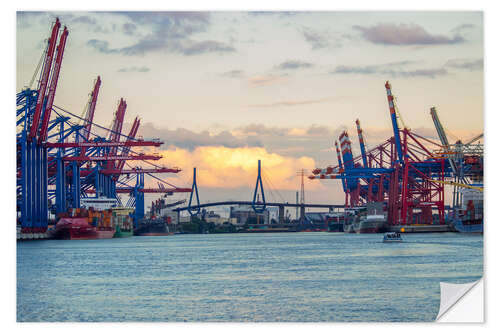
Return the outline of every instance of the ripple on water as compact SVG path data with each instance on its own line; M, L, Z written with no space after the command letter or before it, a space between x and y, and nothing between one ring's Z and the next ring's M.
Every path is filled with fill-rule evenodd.
M442 234L404 235L405 244L383 244L380 235L361 235L334 233L289 233L275 234L179 235L168 237L136 237L110 240L21 242L17 244L17 321L267 321L317 322L322 321L433 321L439 309L439 282L464 283L476 280L483 275L483 237L448 233Z

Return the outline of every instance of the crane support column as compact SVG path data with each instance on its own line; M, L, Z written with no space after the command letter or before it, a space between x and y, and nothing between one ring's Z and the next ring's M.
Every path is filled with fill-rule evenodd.
M386 81L385 85L390 112L394 135L397 153L399 162L402 163L403 159L403 155L400 136L399 129L397 121L396 109L395 108L394 97L392 94L390 82Z

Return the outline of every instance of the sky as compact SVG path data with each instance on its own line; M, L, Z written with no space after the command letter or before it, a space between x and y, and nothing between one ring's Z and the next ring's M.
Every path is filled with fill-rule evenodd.
M333 142L343 129L349 131L355 153L359 151L354 122L359 117L368 147L373 147L390 137L392 130L384 84L389 79L405 125L423 136L437 138L429 112L430 106L435 106L451 141L470 138L483 132L483 17L481 12L440 11L396 12L350 12L17 12L16 42L16 89L20 92L30 81L41 56L55 16L69 28L69 34L55 100L55 104L76 114L82 114L95 79L100 74L102 82L94 121L108 127L121 97L127 100L124 133L137 115L142 119L138 134L146 138L158 137L166 143L158 150L164 156L160 164L181 167L184 172L166 179L179 186L190 186L193 167L197 167L201 200L250 199L255 183L257 160L262 160L268 197L293 201L301 183L296 171L336 164ZM335 181L306 180L306 201L343 203L341 184Z

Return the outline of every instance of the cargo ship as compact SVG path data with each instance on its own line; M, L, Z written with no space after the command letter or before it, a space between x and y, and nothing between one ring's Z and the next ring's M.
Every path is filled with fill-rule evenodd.
M138 227L134 230L133 234L136 236L166 236L175 234L170 229L168 225L168 221L169 217L158 217L152 216L154 217L148 217L143 219L139 221Z
M335 213L337 214L331 216L327 218L328 232L344 232L344 225L345 215L340 213Z
M461 205L455 209L452 221L452 225L455 230L462 233L483 233L483 193L478 190L468 188L460 189L462 201ZM472 184L475 186L482 187L482 184Z
M365 206L350 208L345 210L344 232L351 233L380 233L386 231L387 219L386 215L383 209L383 202L370 202Z
M169 203L164 199L159 199L152 202L149 212L144 218L139 221L138 225L134 230L134 236L165 236L172 235L176 232L177 218L177 214L171 209L187 201L185 199L170 203Z
M353 227L355 233L377 233L384 232L384 227L387 220L385 215L381 214L376 215L372 214L367 214L366 216L362 217L360 221L354 224Z
M66 212L58 214L59 220L56 224L54 232L54 237L58 239L106 239L113 238L116 230L112 218L112 211L110 208L116 205L116 199L103 198L81 198L81 204L82 208L71 208Z
M87 210L86 208L70 209L68 212L59 214L59 220L56 224L54 233L54 237L58 239L104 239L113 238L115 230L111 220L111 213L109 210L105 211L95 211L92 207Z
M115 226L115 231L114 238L122 238L129 237L133 236L133 221L130 215L134 210L131 208L112 208L113 223Z
M110 210L95 211L91 208L89 211L89 219L91 215L97 221L96 226L97 235L97 239L106 239L113 238L115 232L115 228L113 224L112 218L112 214Z
M355 233L354 226L357 223L359 223L361 216L361 211L365 209L365 207L354 207L350 208L346 208L344 212L344 218L343 227L344 233Z
M61 217L55 226L54 237L57 239L72 240L97 239L97 234L96 227L89 224L87 218L83 217Z

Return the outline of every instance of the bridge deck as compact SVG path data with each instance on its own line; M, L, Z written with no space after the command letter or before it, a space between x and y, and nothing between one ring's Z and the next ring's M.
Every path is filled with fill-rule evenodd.
M299 207L312 208L343 208L345 205L331 204L304 204L288 203L284 203L266 202L265 205L272 207L296 207L301 208ZM216 206L239 205L246 205L251 206L253 202L249 201L225 201L219 202L208 203L197 205L192 205L191 208L192 210L196 210L199 208L211 207ZM181 207L172 210L177 212L189 210L188 206L185 207ZM263 205L263 203L256 203L256 205Z

